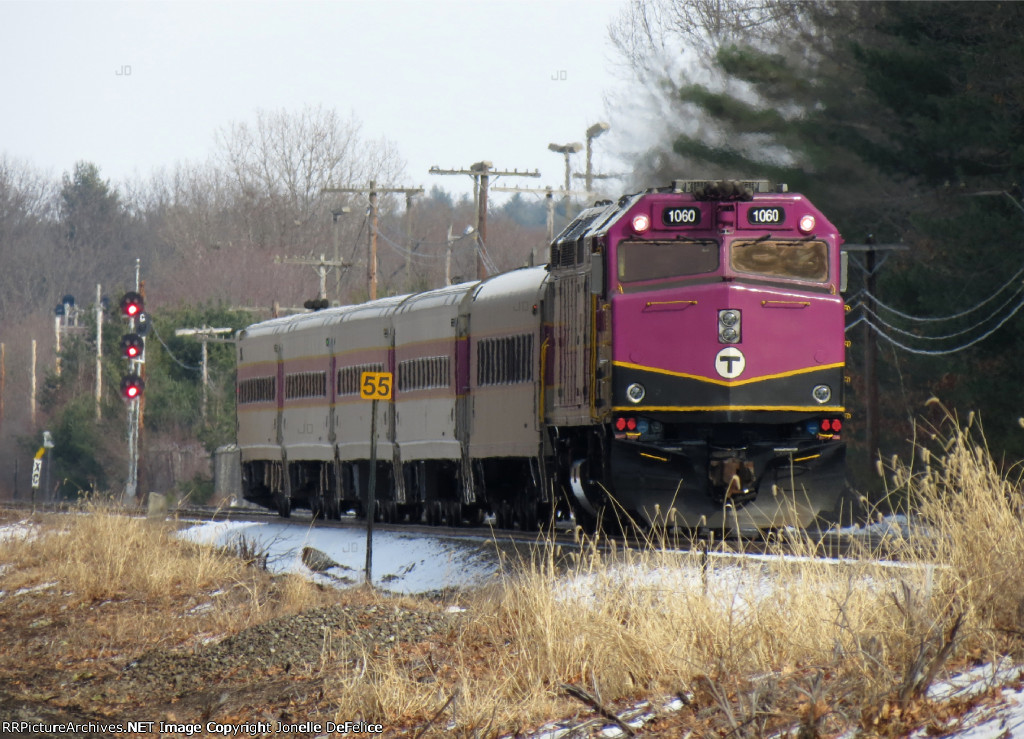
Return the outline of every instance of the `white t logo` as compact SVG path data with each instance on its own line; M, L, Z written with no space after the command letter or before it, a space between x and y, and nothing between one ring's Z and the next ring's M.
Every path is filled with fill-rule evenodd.
M741 375L745 368L745 358L743 354L739 349L732 347L723 348L716 356L715 363L715 369L720 376L727 379L732 379Z

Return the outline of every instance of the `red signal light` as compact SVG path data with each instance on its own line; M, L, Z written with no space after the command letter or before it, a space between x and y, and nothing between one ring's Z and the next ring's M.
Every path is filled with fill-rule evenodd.
M144 310L144 302L142 296L138 293L133 291L125 294L120 301L120 307L122 315L129 318L134 318Z
M142 337L137 334L132 333L123 336L120 344L122 356L127 359L132 360L140 357L144 346Z
M145 383L139 375L135 374L130 374L123 377L121 381L121 396L127 400L133 400L141 396L145 387Z
M835 419L832 423L832 427L833 431L838 432L842 429L842 423L840 419Z
M627 422L627 427L629 431L635 431L637 427L637 420L634 418L629 418Z
M615 422L615 426L616 430L620 431L624 431L626 428L626 419L623 417L618 417Z
M832 428L830 419L824 419L821 423L821 429L824 431L830 431Z

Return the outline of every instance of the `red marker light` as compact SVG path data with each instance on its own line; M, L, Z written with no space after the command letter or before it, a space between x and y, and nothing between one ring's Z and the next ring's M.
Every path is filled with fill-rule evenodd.
M626 420L623 416L616 419L615 424L616 430L620 431L624 431L626 428Z
M840 419L835 419L832 424L833 431L838 432L842 429L842 423Z
M637 422L635 418L629 418L627 423L627 427L629 431L635 431L637 427Z
M824 431L830 431L832 428L830 419L824 419L821 424L821 429Z

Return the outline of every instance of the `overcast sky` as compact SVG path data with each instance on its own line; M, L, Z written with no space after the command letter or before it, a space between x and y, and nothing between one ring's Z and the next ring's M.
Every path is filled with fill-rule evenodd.
M428 175L430 165L462 169L485 158L501 169L541 169L541 179L515 181L526 186L560 185L565 177L562 156L548 151L547 144L581 141L589 124L610 118L604 95L621 83L608 42L608 25L617 17L624 0L335 0L331 2L61 2L0 2L0 151L58 177L83 159L98 164L104 177L119 181L185 160L201 162L213 151L215 131L234 121L254 121L256 109L299 111L304 105L321 105L361 119L365 138L388 137L408 164L405 185L468 191L470 178ZM611 134L595 144L595 162L606 169L622 169L608 151L615 141Z

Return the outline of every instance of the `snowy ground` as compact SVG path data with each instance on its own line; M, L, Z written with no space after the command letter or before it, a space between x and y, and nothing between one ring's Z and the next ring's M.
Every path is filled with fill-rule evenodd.
M180 532L180 536L193 541L221 546L233 546L244 541L248 548L267 554L268 568L274 572L292 572L335 584L353 584L364 582L366 563L366 533L364 529L313 527L274 522L215 522L197 524ZM474 587L484 584L500 570L496 544L483 538L473 540L436 538L376 530L372 542L372 571L374 585L388 591L407 594L425 593L453 587ZM329 559L325 560L308 550L315 550Z

